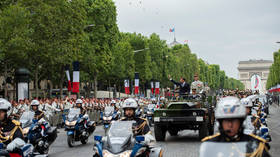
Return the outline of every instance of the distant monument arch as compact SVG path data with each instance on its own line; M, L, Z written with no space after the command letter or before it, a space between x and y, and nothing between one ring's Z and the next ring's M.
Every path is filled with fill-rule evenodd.
M273 62L274 61L268 60L251 60L247 61L240 61L238 65L238 79L244 84L245 88L245 89L258 90L262 93L265 93L266 91L266 86L267 78L269 73L269 69Z

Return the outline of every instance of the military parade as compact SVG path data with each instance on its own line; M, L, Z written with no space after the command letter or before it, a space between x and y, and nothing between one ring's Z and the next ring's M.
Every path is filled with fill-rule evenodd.
M280 157L280 79L279 19L279 2L275 0L263 1L247 0L224 1L220 0L204 1L188 0L45 0L0 0L0 157L211 157Z

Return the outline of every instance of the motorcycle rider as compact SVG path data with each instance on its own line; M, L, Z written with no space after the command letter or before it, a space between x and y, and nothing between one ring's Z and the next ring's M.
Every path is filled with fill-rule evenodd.
M218 104L216 109L215 116L219 123L219 129L220 133L217 134L212 136L205 137L202 141L202 142L206 141L215 142L242 142L240 141L247 142L254 142L258 144L259 145L257 149L254 151L255 155L253 156L258 156L269 157L268 150L268 145L264 139L253 134L247 135L242 132L244 128L242 124L246 117L246 111L245 106L241 104L239 99L235 97L227 96L229 97L222 98Z
M32 111L36 114L34 115L35 117L34 118L39 121L40 119L44 117L44 112L40 111L39 108L40 102L37 100L32 100L31 103L31 111Z
M81 114L84 115L86 114L86 110L83 106L83 101L81 99L77 99L76 102L75 108L80 108Z
M12 142L14 139L18 138L23 140L23 134L22 129L19 122L15 120L13 120L9 117L11 113L11 103L6 100L2 98L0 98L0 136L0 142L5 144L9 146L8 144Z
M135 99L131 98L129 98L125 100L122 107L123 108L125 117L122 119L120 120L125 121L136 121L136 125L134 129L133 128L134 134L135 135L145 135L151 133L148 125L147 120L142 118L136 117L135 112L136 108L137 110L138 105Z

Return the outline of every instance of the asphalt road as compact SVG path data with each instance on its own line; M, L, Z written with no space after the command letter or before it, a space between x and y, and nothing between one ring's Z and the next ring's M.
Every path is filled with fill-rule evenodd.
M172 137L168 134L165 142L160 142L156 143L163 148L164 152L163 156L170 157L199 157L199 148L201 143L198 137L198 132L190 131L182 131L184 132L179 132L178 136ZM55 142L51 146L49 153L49 157L88 157L92 156L93 144L93 135L100 135L104 136L104 131L102 126L98 126L86 145L83 145L79 142L77 142L75 147L69 148L67 144L67 139L66 132L62 129L60 129L60 132ZM268 118L268 123L270 131L272 138L272 142L270 142L271 147L270 152L271 156L279 156L280 152L280 107L276 106L271 106L270 110L270 114ZM150 129L153 131L153 128Z

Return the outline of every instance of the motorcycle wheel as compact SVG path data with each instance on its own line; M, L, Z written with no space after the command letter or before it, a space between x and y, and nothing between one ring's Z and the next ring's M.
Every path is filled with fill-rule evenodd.
M88 138L84 139L81 139L81 143L84 144L86 144L88 142Z
M42 149L38 150L39 153L42 154L48 154L49 149L40 150Z
M73 147L74 145L74 137L71 135L67 137L67 142L69 147Z

